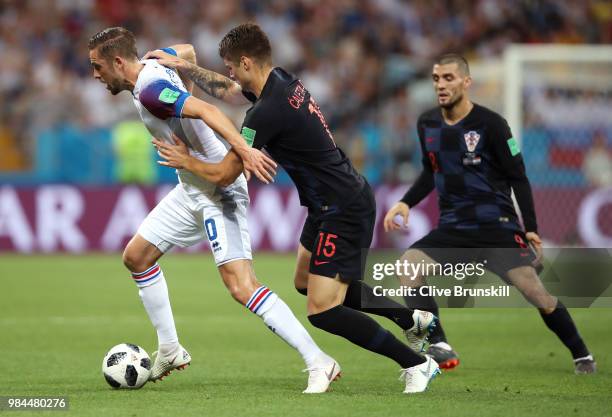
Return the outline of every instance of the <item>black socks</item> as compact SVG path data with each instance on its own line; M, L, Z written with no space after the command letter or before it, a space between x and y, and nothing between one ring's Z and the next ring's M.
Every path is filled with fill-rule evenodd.
M547 327L556 334L561 341L571 352L573 359L585 357L590 354L575 325L565 306L559 300L556 307L553 312L549 314L545 314L540 311L540 314Z
M378 296L374 295L373 289L361 281L352 281L348 288L343 305L356 310L385 317L394 322L404 330L410 329L415 324L412 315L414 311L386 297Z
M328 310L308 317L312 325L325 331L342 337L363 348L387 357L395 361L403 368L408 368L425 362L425 358L411 350L408 346L399 341L393 334L382 327L374 320L365 314L341 305L339 305Z
M396 302L389 298L380 296L375 296L371 287L361 281L353 281L349 284L343 305L356 310L385 317L391 320L404 330L410 329L414 325L414 321L412 317L414 310L408 308ZM307 289L303 289L295 288L301 295L307 295Z

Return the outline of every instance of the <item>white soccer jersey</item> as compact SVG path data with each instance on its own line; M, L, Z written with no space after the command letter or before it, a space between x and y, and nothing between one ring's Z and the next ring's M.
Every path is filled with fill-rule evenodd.
M155 60L143 60L144 67L139 74L133 92L134 102L142 120L153 137L173 144L172 133L182 140L189 148L191 155L203 161L213 163L221 161L228 151L223 144L215 135L212 129L200 119L181 118L182 109L185 101L190 95L177 73L172 69L162 66ZM230 187L221 188L212 183L206 181L186 170L177 170L178 177L186 192L191 195L201 194L213 201L218 201L223 193L227 197L235 192L246 195L246 180L242 174Z
M206 181L185 170L177 170L180 183L152 210L140 226L138 234L164 252L175 246L188 247L208 238L217 266L236 260L252 258L247 220L248 192L244 176L240 175L233 184L227 187L221 187ZM192 155L205 162L217 163L228 153L223 144L202 120L181 118L184 102L190 95L176 72L159 64L154 60L145 60L133 91L134 102L145 125L153 136L173 144L172 133L186 143Z

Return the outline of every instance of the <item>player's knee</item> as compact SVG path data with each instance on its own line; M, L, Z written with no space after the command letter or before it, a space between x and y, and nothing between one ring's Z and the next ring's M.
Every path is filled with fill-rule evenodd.
M249 299L253 289L251 285L242 278L241 280L239 276L232 273L226 273L224 277L226 281L226 285L229 292L233 299L242 304L246 304Z
M242 304L246 304L250 297L251 293L250 289L246 286L239 283L235 283L227 287L233 299Z
M416 261L416 251L412 249L409 249L405 251L401 257L401 261L405 261L410 262Z
M557 301L539 282L535 282L527 284L521 281L517 288L521 293L526 300L539 309L543 309L547 310L555 307Z
M238 302L242 304L246 304L253 292L262 285L257 280L249 265L241 262L232 262L232 263L224 265L220 268L223 280L231 296Z
M425 276L419 268L415 271L411 269L408 269L409 275L398 274L398 277L402 285L410 287L416 287L424 285ZM410 264L414 265L421 264L424 260L421 251L410 249L404 253L400 259L401 265Z
M129 246L123 252L122 260L126 268L132 272L140 272L144 271L151 266L137 251L131 250Z
M555 307L550 307L546 308L542 307L538 307L538 309L542 314L547 315L551 314L555 311Z
M554 310L557 303L557 299L546 291L530 290L523 292L524 297L534 306L545 314L549 314Z
M330 309L340 304L340 302L334 297L316 297L309 295L307 305L307 311L308 315L318 314Z
M307 317L310 323L315 327L328 331L330 330L330 326L338 326L338 321L334 319L334 315L330 316L328 312L337 306L331 306L328 308L322 309L315 311L308 311L308 315Z

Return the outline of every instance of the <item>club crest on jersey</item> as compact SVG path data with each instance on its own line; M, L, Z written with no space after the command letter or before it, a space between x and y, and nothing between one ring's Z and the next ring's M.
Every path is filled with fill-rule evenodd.
M468 152L474 152L480 139L480 135L477 132L473 131L469 131L468 133L464 134L464 137Z

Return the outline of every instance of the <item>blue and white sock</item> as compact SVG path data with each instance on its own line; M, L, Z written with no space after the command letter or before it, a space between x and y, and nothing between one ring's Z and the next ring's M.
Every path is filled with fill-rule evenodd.
M163 279L163 273L159 265L156 263L146 270L142 272L132 272L132 277L134 281L139 288L143 288L151 285L157 282L161 279Z
M132 277L139 289L139 294L150 320L157 331L158 341L160 347L160 351L165 350L171 351L178 346L178 338L170 303L167 285L164 276L163 272L157 263L143 272L132 273Z
M262 286L254 291L246 305L247 308L262 318L265 324L276 334L291 346L298 350L305 362L307 367L313 366L318 355L322 353L321 349L317 345L306 330L283 300L265 286Z

